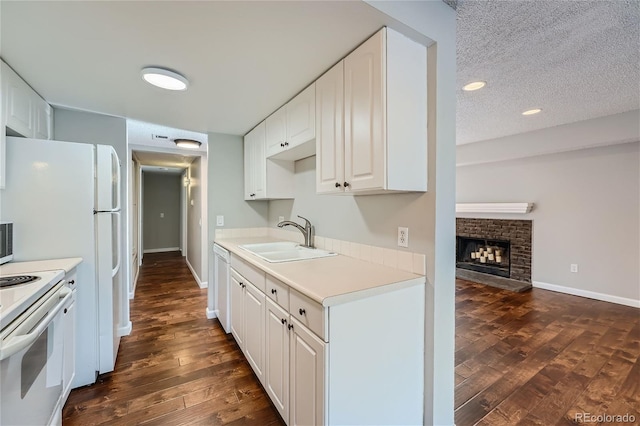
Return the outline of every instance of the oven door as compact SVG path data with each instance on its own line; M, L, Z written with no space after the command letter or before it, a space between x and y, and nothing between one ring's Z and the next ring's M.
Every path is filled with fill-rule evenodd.
M64 329L62 307L72 293L68 288L59 288L40 306L25 317L21 316L15 321L20 323L16 327L7 326L14 329L9 333L3 332L0 343L0 425L48 425L53 420L57 405L62 394L62 376Z

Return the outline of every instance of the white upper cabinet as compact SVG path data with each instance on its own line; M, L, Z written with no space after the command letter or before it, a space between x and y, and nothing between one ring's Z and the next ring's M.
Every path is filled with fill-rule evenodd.
M293 99L286 105L286 120L288 149L292 149L298 147L307 142L313 141L315 137L315 83L313 83ZM314 144L309 144L306 153L312 156L315 152L315 148Z
M286 115L285 106L283 106L265 120L266 128L266 135L267 157L272 156L286 149L285 143L287 139L286 124Z
M344 80L343 76L344 62L342 60L316 81L316 185L318 193L343 192L344 172L344 120L343 111L344 95L343 90Z
M3 111L5 118L4 122L5 126L15 133L28 138L52 139L52 107L45 101L23 80L6 64L2 61L2 85Z
M50 105L43 99L2 60L0 75L0 154L0 188L5 188L5 149L7 127L12 135L18 135L29 138L48 139L53 139L53 111Z
M266 158L266 144L265 140L266 124L265 120L244 136L244 158L245 200L255 200L282 199L293 198L293 183L294 163L290 161L279 161Z
M340 179L337 136L326 133L338 131L330 116L337 113L336 101L325 95L317 101L316 108L323 110L317 116L318 123L317 152L317 191L321 193L340 192L359 194L375 194L396 191L427 191L427 88L426 47L407 38L391 29L383 28L351 53L343 60L344 120L344 147L342 152L344 164L344 178ZM333 68L318 81L326 93L329 80L337 81L338 67ZM336 179L331 182L332 174Z
M313 83L285 105L266 119L267 133L267 157L275 159L293 161L315 155L315 83Z

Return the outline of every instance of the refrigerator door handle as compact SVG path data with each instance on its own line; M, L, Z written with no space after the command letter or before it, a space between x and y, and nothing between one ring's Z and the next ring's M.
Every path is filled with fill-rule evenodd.
M114 162L113 166L115 167L116 175L115 189L116 195L116 203L112 210L119 211L121 207L121 169L119 159L116 152L112 146L111 153L112 161Z
M112 242L116 244L116 248L115 252L116 256L116 265L112 269L112 277L114 277L118 272L120 268L121 262L121 235L120 228L121 216L120 211L114 211L110 213L116 218L116 223L115 230L112 226L112 233L115 232L115 242L112 236Z

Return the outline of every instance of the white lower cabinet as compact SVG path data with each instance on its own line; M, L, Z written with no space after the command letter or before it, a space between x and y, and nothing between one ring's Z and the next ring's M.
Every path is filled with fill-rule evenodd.
M291 318L290 351L290 412L289 425L325 425L325 373L326 353L325 349L327 344L318 338L295 319Z
M245 332L244 353L249 363L264 386L264 363L265 341L265 295L248 281L247 281L244 294L244 312Z
M233 269L231 270L230 287L230 306L231 314L230 316L231 322L230 326L231 332L240 348L244 348L245 335L244 304L244 285L243 278Z
M279 306L270 299L267 299L266 310L266 323L265 344L266 348L265 373L265 388L273 403L282 417L286 424L289 422L289 393L290 353L289 316L288 312Z
M364 295L360 298L351 296L325 306L231 254L231 332L273 403L287 425L402 424L422 424L424 391L424 336L425 300L424 277L404 282L394 290L381 293Z

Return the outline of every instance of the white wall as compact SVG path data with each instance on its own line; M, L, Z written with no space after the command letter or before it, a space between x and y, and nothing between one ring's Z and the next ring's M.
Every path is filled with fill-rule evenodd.
M457 167L457 202L532 202L536 205L532 213L516 217L533 220L532 280L538 286L552 285L563 291L636 306L640 305L640 165L639 143L624 144L480 165ZM570 264L578 264L579 273L570 273ZM489 215L467 214L460 217L489 217ZM514 218L513 215L490 215L499 218Z

